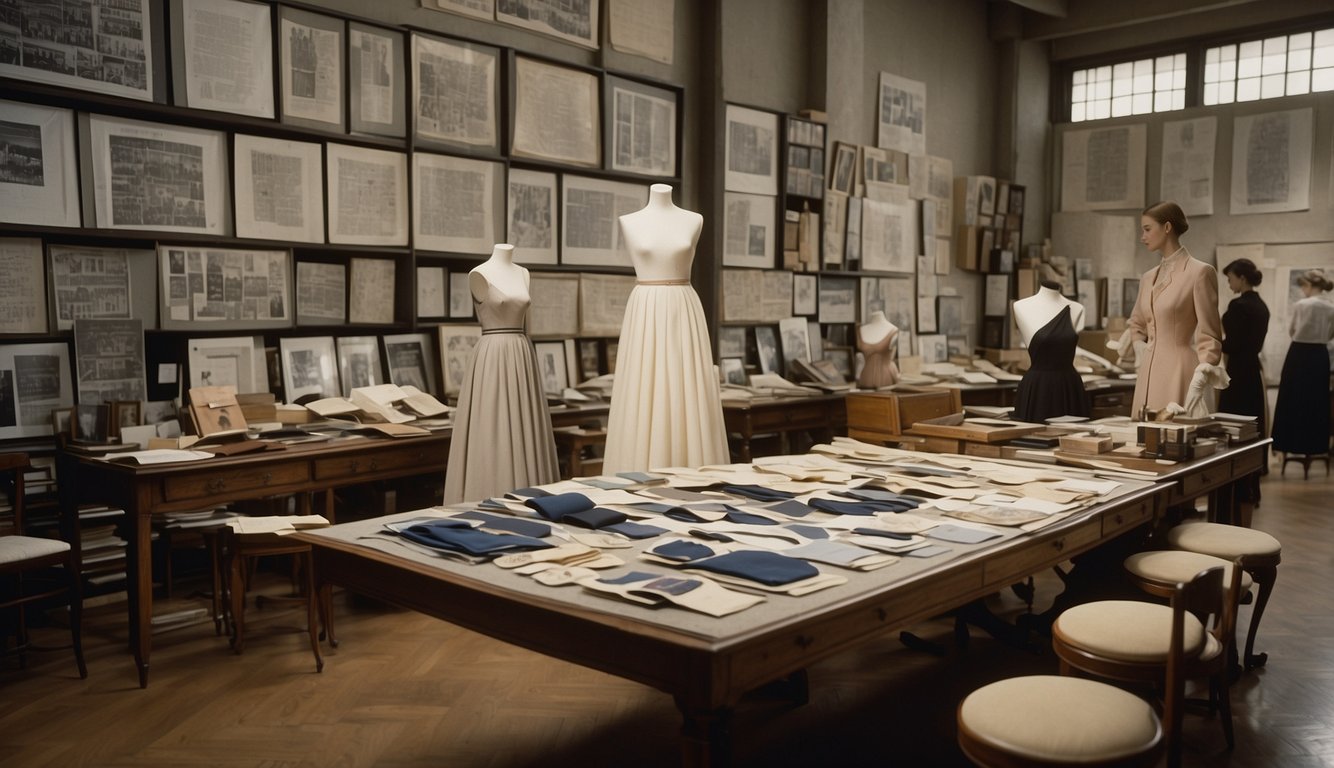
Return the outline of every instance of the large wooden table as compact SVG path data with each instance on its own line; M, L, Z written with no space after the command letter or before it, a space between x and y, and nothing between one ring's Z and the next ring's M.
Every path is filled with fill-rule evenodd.
M780 435L786 453L787 435L792 432L811 431L821 433L824 439L843 432L846 424L846 397L844 393L836 393L801 397L759 398L748 401L724 401L723 406L724 422L728 436L737 436L737 459L743 462L752 460L752 442L755 435L776 433Z

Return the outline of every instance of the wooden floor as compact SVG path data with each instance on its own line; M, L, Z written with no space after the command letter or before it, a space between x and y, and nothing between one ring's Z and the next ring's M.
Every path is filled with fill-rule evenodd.
M25 671L12 659L0 660L0 765L13 766L447 766L676 766L678 717L670 697L654 690L527 652L426 617L342 595L337 604L340 648L328 654L325 672L316 675L298 613L250 609L255 624L244 656L235 656L209 623L155 636L151 686L138 690L122 611L99 610L86 633L89 679L80 681L68 652L32 655ZM760 766L965 766L954 742L954 710L960 698L975 687L1002 677L1056 670L1049 648L1025 653L975 632L973 641L941 658L905 648L893 634L810 669L810 703L796 708L761 690L741 704L733 728L738 764ZM1238 748L1227 753L1216 721L1203 714L1187 714L1186 765L1302 768L1334 765L1334 484L1318 466L1310 481L1291 467L1285 480L1273 472L1266 479L1254 526L1273 533L1285 544L1277 586L1261 628L1257 649L1271 654L1268 667L1246 675L1234 689ZM922 637L950 641L951 623L942 619L913 628ZM1002 614L1019 611L1018 599L1004 594L993 605ZM1054 594L1054 579L1040 581L1039 604Z

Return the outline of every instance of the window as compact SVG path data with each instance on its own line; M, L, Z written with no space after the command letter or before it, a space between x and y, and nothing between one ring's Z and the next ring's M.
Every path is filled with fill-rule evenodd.
M1205 52L1203 98L1203 105L1215 105L1334 90L1334 28L1207 48Z
M1177 110L1185 108L1186 66L1186 53L1168 55L1078 70L1073 73L1071 91L1071 120L1075 122L1144 113Z

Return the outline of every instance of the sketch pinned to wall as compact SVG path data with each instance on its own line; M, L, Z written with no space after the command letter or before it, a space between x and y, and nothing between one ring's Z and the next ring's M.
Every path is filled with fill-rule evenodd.
M1268 213L1307 210L1310 206L1310 172L1312 155L1313 109L1306 108L1262 114L1234 117L1230 214Z
M599 26L598 14L600 3L594 0L497 0L495 7L495 20L547 35L588 48L597 49Z
M725 168L724 188L728 191L775 196L778 192L778 115L728 103L726 107Z
M321 144L236 134L234 138L235 218L237 234L241 237L309 242L324 242L323 167Z
M344 20L284 6L279 6L279 37L281 113L282 121L340 130L344 128L343 89L345 68L344 51Z
M1145 204L1146 128L1143 124L1064 132L1062 139L1061 211L1074 211L1118 209L1142 209Z
M147 101L154 98L154 60L152 18L149 0L126 0L71 3L55 3L38 0L17 0L4 4L0 17L0 76L31 82L38 82Z
M1190 120L1168 121L1163 124L1161 176L1159 199L1176 201L1188 216L1213 214L1214 178L1214 160L1217 130L1217 117L1210 116Z
M508 205L507 242L515 247L514 261L525 264L557 264L557 199L556 174L515 168L511 168L508 175Z
M179 47L173 57L183 65L185 77L177 80L176 103L195 108L266 118L274 118L273 63L270 5L242 0L177 0L180 12L175 23L180 25Z
M325 146L328 183L329 242L365 245L406 245L408 240L407 159L405 153L355 147L331 142Z
M496 242L500 227L504 166L499 163L467 158L415 152L413 156L413 225L415 246L424 249L482 255L489 253Z
M880 72L878 92L877 147L894 150L913 155L926 155L925 131L926 121L926 87L925 83L898 76L885 72Z
M653 176L672 177L677 175L677 95L673 91L614 76L606 75L605 80L607 113L605 117L606 152L605 165L612 170Z
M675 0L609 0L608 7L609 42L612 48L621 52L641 56L670 66L673 62Z
M348 25L348 72L351 131L401 138L405 133L403 37L401 33L352 21Z
M861 265L863 270L912 273L916 263L918 215L916 201L906 199L900 202L883 202L867 199L862 202L861 237Z
M0 238L0 275L6 276L0 283L0 334L38 333L43 335L48 331L46 293L43 281L43 256L41 240L36 238Z
M416 271L416 310L418 319L448 317L447 306L447 294L448 268L442 267L417 266Z
M598 77L592 73L545 63L519 56L515 58L513 131L511 149L512 155L578 166L598 167L601 163Z
M35 225L77 227L81 224L75 148L73 111L9 101L0 101L0 221Z
M724 266L741 267L772 268L775 264L775 198L761 195L726 192L724 198L724 239L723 262Z
M499 50L487 46L414 34L411 39L413 84L412 93L415 132L419 139L490 150L499 150L497 117Z

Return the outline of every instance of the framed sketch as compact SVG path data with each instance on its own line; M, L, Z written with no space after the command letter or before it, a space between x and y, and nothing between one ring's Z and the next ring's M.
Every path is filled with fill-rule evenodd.
M495 5L495 17L498 21L554 37L563 41L594 49L598 49L599 20L598 16L599 2L563 2L559 0L499 0ZM449 2L451 6L458 3Z
M727 104L725 113L726 129L724 189L728 191L774 196L778 194L778 114Z
M742 386L748 385L748 379L742 358L736 357L720 358L720 367L722 378L725 383Z
M0 274L5 278L0 284L0 334L46 334L49 328L46 278L47 272L43 267L43 247L40 238L0 238ZM66 298L77 299L77 294L66 294ZM52 306L59 296L52 297Z
M498 123L499 75L499 50L494 47L413 33L411 38L412 94L415 136L420 142L445 144L492 153L500 151Z
M118 437L121 428L139 426L142 422L142 402L135 400L109 402L110 410L108 424L110 437Z
M396 261L392 258L365 258L353 257L350 261L350 272L348 302L349 321L353 323L372 324L389 324L395 321L395 301Z
M337 337L336 344L342 395L348 398L353 388L384 384L378 338L371 336Z
M573 337L579 334L579 299L580 275L573 273L533 272L529 276L529 289L531 300L527 322L530 336L534 338Z
M370 149L328 142L326 146L326 160L328 181L329 241L333 243L368 245L407 245L408 235L407 159L405 153Z
M567 375L566 348L562 341L535 342L538 371L545 392L549 395L559 396L569 384Z
M289 251L247 250L206 247L159 245L159 313L162 328L169 330L227 329L288 327L292 325L292 299L291 256Z
M279 340L284 391L288 403L338 396L342 391L339 380L334 340L329 336L317 337L284 337Z
M738 267L773 268L775 263L776 198L762 195L726 192L724 196L724 239L723 266Z
M488 255L499 238L505 194L504 167L501 163L468 158L413 152L413 234L415 246L420 249L480 255Z
M220 337L191 339L187 341L188 388L208 386L233 386L238 393L254 393L270 391L262 337Z
M599 167L602 157L600 148L599 85L597 76L589 72L545 63L518 55L515 59L513 123L511 153L514 157L526 157L568 165Z
M799 274L793 276L793 314L806 316L815 315L818 310L818 279L816 275L805 275Z
M62 341L44 343L0 344L0 439L36 437L52 434L51 410L66 409L73 406L74 401L68 342Z
M325 237L323 160L321 144L236 134L233 140L233 161L235 184L235 224L238 237L322 243Z
M346 131L343 84L345 77L345 22L340 19L286 6L279 6L280 118L285 123L341 132Z
M448 299L449 317L454 319L463 318L472 318L474 314L474 304L471 292L469 272L458 271L449 273L449 292Z
M106 443L109 438L109 406L103 403L79 403L74 409L73 434L74 441L85 443Z
M52 433L56 435L65 435L72 438L73 434L73 408L59 408L51 410L51 425Z
M78 227L81 223L77 163L75 154L74 113L69 110L0 100L0 144L6 148L0 155L0 222L65 227Z
M418 319L448 317L447 293L449 273L447 267L419 266L416 269L416 315Z
M90 168L94 203L95 225L102 228L151 230L229 236L230 228L226 139L222 132L86 114L91 152L86 167Z
M925 127L926 117L926 84L884 72L879 76L877 121L878 127L876 146L919 156L926 155Z
M481 338L481 326L475 325L442 324L437 328L441 357L442 376L445 396L457 395L470 368L475 348Z
M785 366L790 368L792 360L811 361L811 351L809 343L808 327L805 318L795 317L780 321L779 326L782 354Z
M914 271L916 261L918 216L915 201L909 199L898 202L883 202L868 198L863 200L860 226L861 238L861 266L863 270L909 273Z
M124 0L107 9L115 12L115 17L103 16L95 30L89 4L77 4L65 11L60 4L29 1L5 3L5 35L0 41L0 76L22 81L45 83L150 102L155 99L161 79L155 68L159 58L155 43L160 40L161 11L158 3L147 0Z
M340 263L330 263L299 261L296 265L296 320L298 325L321 325L342 324L347 321L347 267Z
M725 358L732 357L742 359L746 358L746 327L740 326L723 326L718 329L719 345L719 358Z
M273 59L270 4L241 0L171 0L173 65L177 70L174 103L194 108L265 118L274 118Z
M923 363L939 363L948 361L948 344L947 337L942 334L925 334L918 335L918 350Z
M390 383L400 386L411 385L428 394L437 394L435 371L437 367L433 345L429 333L409 333L382 336L388 374Z
M648 198L648 189L645 185L591 178L565 174L562 178L562 212L560 228L562 263L598 266L632 266L629 255L621 241L619 216L642 209Z
M508 174L507 195L507 242L515 246L514 261L525 264L556 264L558 260L556 215L557 203L557 183L555 174L511 167Z
M597 339L580 339L578 344L580 381L586 381L601 375L601 345Z
M767 374L782 374L782 354L775 333L775 329L771 326L756 326L754 329L756 342L756 346L759 363L762 373Z
M674 91L607 74L604 79L604 102L607 106L603 129L606 137L604 167L614 171L662 177L678 177L677 150L678 124L678 94Z
M856 145L835 141L830 181L830 189L849 195L853 195L856 185L858 158L858 149Z
M385 136L397 138L406 135L405 107L404 35L400 32L351 20L348 24L348 72L351 132Z
M955 295L943 295L935 297L936 304L937 326L939 332L949 335L956 335L964 333L963 318L963 297Z
M836 277L821 275L819 279L818 292L818 320L821 324L832 323L855 323L857 319L857 295L858 285L856 277Z

